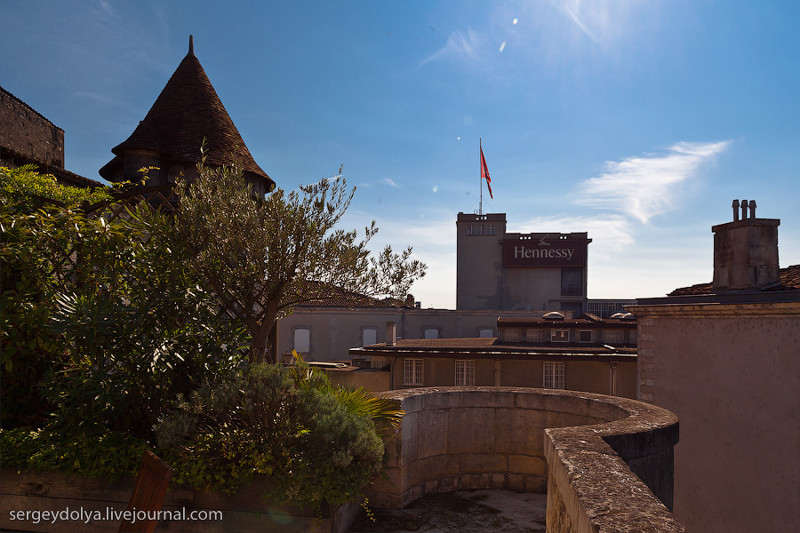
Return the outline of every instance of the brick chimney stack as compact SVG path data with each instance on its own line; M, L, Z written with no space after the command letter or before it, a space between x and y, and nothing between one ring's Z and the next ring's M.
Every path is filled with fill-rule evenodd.
M756 202L752 200L734 200L732 204L734 221L711 227L714 234L714 272L713 285L715 292L721 292L737 290L757 290L779 282L778 241L778 233L779 219L756 219ZM741 219L739 219L739 207L741 211Z

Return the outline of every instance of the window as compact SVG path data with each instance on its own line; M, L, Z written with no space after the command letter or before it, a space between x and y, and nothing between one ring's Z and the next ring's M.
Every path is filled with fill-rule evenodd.
M553 389L565 389L565 363L561 362L545 362L544 364L543 387Z
M294 331L294 341L293 346L295 351L299 354L306 354L310 353L310 329L298 327Z
M561 268L561 296L583 296L583 268L567 267Z
M467 230L467 235L495 235L495 228L493 224L469 224Z
M403 385L415 386L419 386L423 385L423 365L424 361L421 359L405 359L404 362Z
M621 344L625 342L624 337L624 330L603 330L603 338L604 342L608 343L612 343Z
M528 342L546 342L548 339L548 330L543 328L527 328L525 331L526 338L524 339Z
M426 339L435 339L439 338L439 329L437 328L425 328L423 332L423 338Z
M493 328L481 328L479 331L479 337L482 338L489 338L494 337L494 332Z
M366 327L362 329L362 346L372 345L377 343L377 328L373 327Z
M569 342L569 330L563 329L552 329L551 332L551 342Z
M591 342L592 340L592 331L590 330L579 330L578 333L578 341L581 342Z
M522 342L522 334L523 330L519 328L501 328L501 340L504 342Z
M455 360L455 386L475 386L475 360Z

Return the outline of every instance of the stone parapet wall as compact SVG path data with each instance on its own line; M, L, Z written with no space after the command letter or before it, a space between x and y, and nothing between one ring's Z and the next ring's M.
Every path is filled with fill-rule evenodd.
M641 402L615 397L570 391L504 387L437 387L394 391L381 395L397 401L406 413L399 431L387 441L388 477L378 480L371 490L370 503L378 507L401 508L427 494L467 489L489 488L548 493L548 531L683 531L659 497L669 505L672 497L672 449L677 440L677 418L670 412ZM633 519L638 514L665 529L651 529Z
M0 477L0 530L58 533L110 533L118 531L121 520L105 519L126 509L134 487L134 478L112 481L56 472L19 472L3 471ZM362 509L356 504L346 504L332 510L332 517L319 517L313 509L294 506L269 504L263 497L272 487L268 478L258 478L243 486L236 494L224 494L171 486L166 495L162 510L177 514L200 511L202 516L212 516L210 520L170 520L169 516L158 523L155 531L173 533L225 533L235 531L255 531L271 533L346 533ZM58 513L59 520L39 519L43 512ZM220 520L210 514L217 512L222 515ZM30 512L26 520L18 513ZM76 516L82 510L85 514ZM88 519L98 516L102 519Z

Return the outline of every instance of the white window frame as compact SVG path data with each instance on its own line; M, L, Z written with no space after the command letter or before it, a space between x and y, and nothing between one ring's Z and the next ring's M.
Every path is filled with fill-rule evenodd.
M543 377L543 388L552 389L565 389L565 362L544 362Z
M371 326L364 326L361 331L361 346L366 346L370 345L377 344L377 327ZM366 338L368 332L371 332L374 338L369 340Z
M307 327L295 327L293 333L292 339L293 343L293 349L299 354L311 354L311 328ZM301 338L299 344L298 340L298 334L302 334L302 332L305 332L307 336L304 343L303 343ZM304 350L299 348L305 348Z
M403 366L403 385L408 386L422 386L424 383L424 359L404 359Z
M475 386L475 360L455 360L455 378L454 380L455 386Z
M569 329L552 329L550 337L551 342L565 343L569 342L570 334ZM566 338L563 339L555 337L560 333L564 333ZM559 337L562 335L558 335Z

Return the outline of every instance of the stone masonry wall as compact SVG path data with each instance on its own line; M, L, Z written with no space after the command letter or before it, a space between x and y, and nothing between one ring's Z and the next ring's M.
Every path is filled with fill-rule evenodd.
M504 387L438 387L393 391L382 396L396 400L406 412L400 431L387 441L388 478L377 480L369 495L370 503L378 507L400 508L427 494L467 489L486 488L548 493L548 531L683 531L664 504L670 505L672 496L672 449L677 440L677 418L668 411L644 403L616 397L570 391ZM656 529L637 522L637 516L657 525Z
M32 108L0 87L0 148L5 148L45 165L50 165L60 168L64 168L64 132Z

